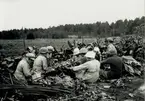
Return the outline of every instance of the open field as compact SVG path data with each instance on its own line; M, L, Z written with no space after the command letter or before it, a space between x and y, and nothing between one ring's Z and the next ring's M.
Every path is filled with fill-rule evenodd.
M97 41L97 38L87 38L83 39L37 39L29 40L25 40L25 47L30 46L36 46L38 48L45 46L51 45L57 49L58 50L60 50L60 48L64 48L62 49L68 48L68 44L67 41L70 40L68 41L73 42L74 40L78 42L84 42L85 44ZM0 51L3 51L7 56L14 56L21 55L23 53L24 49L24 41L23 39L19 39L17 40L0 40L0 46L2 46L2 50L0 48ZM120 39L120 37L115 37L115 41L114 43L118 42L116 43L118 43ZM144 43L145 42L145 38L143 38ZM101 38L101 40L104 40L104 38ZM101 44L103 43L98 43Z
M68 47L67 42L69 40L72 42L74 41L72 40L75 40L80 42L84 41L82 42L87 43L93 42L97 40L96 38L91 38L89 39L83 39L85 40L80 39L41 39L29 40L25 40L25 44L26 48L28 46L37 46L35 47L39 48L43 46L46 46L51 45L55 47L56 47L57 51L58 50L63 47L63 48L67 48ZM0 40L0 45L2 45L2 46L4 50L2 50L6 53L4 54L11 55L18 55L22 54L22 53L24 50L24 42L21 38L20 40Z

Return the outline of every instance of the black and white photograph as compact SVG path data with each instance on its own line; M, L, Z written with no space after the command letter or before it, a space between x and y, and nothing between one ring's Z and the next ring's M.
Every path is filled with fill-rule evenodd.
M144 101L145 95L145 0L0 0L0 101Z

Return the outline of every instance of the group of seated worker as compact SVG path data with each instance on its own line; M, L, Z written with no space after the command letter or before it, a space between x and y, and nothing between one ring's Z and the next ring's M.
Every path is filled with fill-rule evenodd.
M78 79L87 83L92 83L96 82L99 78L102 79L117 79L121 77L122 75L123 62L121 58L122 57L117 56L117 51L114 45L113 44L113 39L111 38L107 38L105 42L106 42L107 48L106 52L107 58L104 60L101 59L101 54L100 50L98 46L93 44L89 44L88 46L85 46L80 49L76 46L73 50L73 55L72 59L78 63L79 64L70 68L75 74L77 78ZM19 63L14 74L14 77L19 81L24 84L28 84L28 81L31 80L36 81L41 78L43 73L53 68L48 67L48 63L50 58L52 57L52 53L54 50L52 46L47 46L49 47L41 47L39 50L38 56L37 56L33 53L31 53L29 52L24 55L23 56L22 60ZM99 58L97 57L100 56Z
M74 50L74 58L78 63L79 61L80 65L72 67L71 69L76 73L77 78L88 83L90 82L91 83L96 82L99 78L104 79L117 79L121 77L122 75L122 69L124 65L121 57L117 56L117 51L114 45L113 44L113 39L111 38L107 38L105 42L106 42L107 48L106 53L107 57L106 59L101 61L101 59L96 58L96 56L100 56L101 53L98 47L97 46L89 45L88 47L84 47L80 49L77 48L77 46Z

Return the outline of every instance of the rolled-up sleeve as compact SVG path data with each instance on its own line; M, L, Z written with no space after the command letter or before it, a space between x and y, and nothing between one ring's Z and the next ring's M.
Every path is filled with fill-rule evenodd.
M87 69L88 67L89 66L85 63L83 64L82 64L78 66L76 66L72 68L74 71L78 71L83 69Z

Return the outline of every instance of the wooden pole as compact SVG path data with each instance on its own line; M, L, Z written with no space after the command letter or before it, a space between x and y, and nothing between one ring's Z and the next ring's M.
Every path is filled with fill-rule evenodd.
M26 48L25 40L26 36L26 34L25 36L26 32L26 28L25 30L23 30L23 26L22 28L23 40L24 51Z
M25 38L23 38L23 39L24 51L26 49Z
M13 81L11 74L9 72L10 79L12 84L14 84Z
M84 37L82 35L82 43L84 43Z

